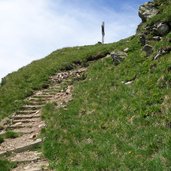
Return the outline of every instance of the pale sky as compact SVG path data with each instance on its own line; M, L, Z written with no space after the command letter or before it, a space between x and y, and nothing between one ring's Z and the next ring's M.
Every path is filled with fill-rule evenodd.
M94 44L101 40L101 22L105 20L106 30L105 42L108 43L116 41L134 34L138 24L140 23L140 19L138 16L138 6L147 1L145 0L70 0L0 0L0 79L9 73L15 71L21 67L28 64L33 61L44 57L53 51L60 48L64 47L81 45Z

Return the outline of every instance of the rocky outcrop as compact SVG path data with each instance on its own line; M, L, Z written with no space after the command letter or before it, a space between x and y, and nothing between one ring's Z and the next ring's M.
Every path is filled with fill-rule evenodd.
M161 22L158 22L160 23L154 24L153 29L155 35L159 36L163 36L167 34L168 32L169 34L170 29L169 24Z
M123 61L127 56L127 53L126 53L122 51L114 51L112 52L111 52L110 56L111 56L114 64L117 65Z
M169 47L161 48L158 52L154 57L153 60L157 60L159 58L163 55L167 54L171 52L171 46L167 46Z
M159 11L158 10L153 2L148 2L146 3L141 6L140 7L138 13L140 17L142 20L142 22L146 22L149 18L151 18L156 15Z

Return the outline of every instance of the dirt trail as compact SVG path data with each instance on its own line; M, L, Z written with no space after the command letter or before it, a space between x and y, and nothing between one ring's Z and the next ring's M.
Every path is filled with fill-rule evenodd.
M25 99L25 105L22 106L20 110L13 114L11 118L9 118L8 122L4 122L3 126L4 128L0 133L1 134L5 134L10 131L18 133L18 136L15 138L7 138L4 142L0 144L0 156L7 156L7 160L13 161L17 163L17 167L12 170L15 171L36 171L49 170L48 166L48 162L43 156L41 152L38 147L41 145L42 141L40 134L41 129L46 126L44 121L41 118L41 108L46 104L50 102L55 102L58 107L65 107L67 103L72 99L72 95L73 87L71 83L73 79L81 79L82 75L86 70L86 68L79 68L79 69L58 73L50 78L50 83L48 88L40 90L36 92L31 96Z

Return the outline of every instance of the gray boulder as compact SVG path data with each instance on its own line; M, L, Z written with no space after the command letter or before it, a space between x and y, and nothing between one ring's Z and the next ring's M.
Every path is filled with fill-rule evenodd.
M170 29L168 24L164 23L159 23L158 25L157 23L156 30L158 34L158 35L163 36L167 34L168 32L169 34Z
M155 36L154 35L153 40L158 41L162 40L163 39L159 36Z
M123 61L127 56L127 53L126 53L122 51L112 51L114 52L110 52L112 53L110 54L113 60L113 62L116 66L117 65Z
M143 47L143 49L141 50L145 51L147 57L151 55L153 52L153 47L147 44Z
M142 22L146 22L149 18L151 18L157 14L159 12L156 8L153 2L149 2L147 3L146 3L140 6L139 9L138 13L140 18L142 19Z
M144 34L140 35L139 41L140 39L141 46L144 46L146 43L146 38Z

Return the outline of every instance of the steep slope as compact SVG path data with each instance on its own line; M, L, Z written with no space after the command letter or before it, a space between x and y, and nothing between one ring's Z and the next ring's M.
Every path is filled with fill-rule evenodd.
M62 98L56 99L56 101L48 104L43 107L42 116L47 126L42 129L42 136L44 140L42 150L46 158L49 159L51 169L62 170L171 170L171 136L170 132L171 126L171 56L171 13L170 15L171 4L170 0L163 1L159 0L153 2L147 3L140 7L139 14L142 19L142 23L138 27L136 35L124 40L108 45L99 45L61 49L53 53L43 60L37 61L4 78L0 91L0 111L1 117L7 116L13 112L17 111L24 103L24 99L33 93L37 89L49 89L49 83L48 78L61 70L66 70L71 71L78 67L86 67L86 72L79 78L71 77L68 82L61 80L60 84L64 92L66 91L68 86L72 86L72 100L61 106L59 102Z
M58 71L63 70L70 69L74 67L79 63L84 63L88 60L93 60L93 58L99 58L110 52L113 48L113 47L112 43L111 45L101 45L87 46L71 48L66 48L58 50L54 52L47 57L41 60L35 61L33 62L29 65L20 69L16 72L10 74L6 77L2 79L2 81L0 89L0 118L7 116L21 107L23 103L23 99L30 95L34 92L34 90L40 89L44 87L46 87L49 76L53 75L54 74Z

